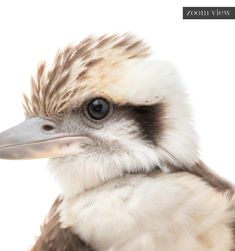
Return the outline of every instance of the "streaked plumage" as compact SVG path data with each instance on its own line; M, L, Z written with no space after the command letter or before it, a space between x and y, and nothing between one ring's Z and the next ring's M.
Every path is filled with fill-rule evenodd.
M45 116L54 117L62 116L65 111L81 104L91 95L98 93L102 90L102 95L106 95L109 85L114 85L122 78L115 71L120 70L123 64L129 61L140 59L149 55L150 53L149 49L144 42L131 35L122 35L124 36L112 35L114 36L89 37L77 45L71 45L62 50L57 53L53 66L48 69L46 63L41 63L38 67L36 78L32 78L32 93L30 99L25 96L25 110L27 116ZM113 93L110 98L114 98ZM122 99L121 96L116 98ZM122 102L127 102L123 100Z
M27 119L23 124L6 132L1 137L0 158L26 158L49 157L49 166L61 189L61 195L54 205L42 229L42 233L32 251L69 251L78 250L109 251L155 250L168 251L231 251L235 248L233 239L234 213L234 187L210 171L200 160L198 153L197 136L192 125L191 114L178 73L172 65L166 62L153 59L147 45L133 35L89 37L77 45L69 46L57 54L54 64L50 67L43 63L39 66L37 75L32 81L32 92L30 97L25 97L24 103ZM31 131L18 135L23 129L31 127Z

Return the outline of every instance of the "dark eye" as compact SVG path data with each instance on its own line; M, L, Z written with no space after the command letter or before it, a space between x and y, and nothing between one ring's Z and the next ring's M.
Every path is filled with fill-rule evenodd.
M99 120L103 119L109 113L110 109L110 104L105 100L101 98L97 98L93 100L87 105L87 111L89 115L92 119Z

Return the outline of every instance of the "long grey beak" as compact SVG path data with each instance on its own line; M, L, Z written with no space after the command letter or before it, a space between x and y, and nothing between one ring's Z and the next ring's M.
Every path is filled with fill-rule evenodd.
M60 132L60 130L55 122L42 118L36 117L28 119L16 126L1 133L0 136L0 159L22 159L45 158L51 158L77 154L79 147L83 142L87 141L87 138L72 134Z

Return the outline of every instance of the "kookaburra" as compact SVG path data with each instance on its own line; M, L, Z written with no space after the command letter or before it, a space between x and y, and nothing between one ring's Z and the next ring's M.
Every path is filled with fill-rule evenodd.
M0 158L13 159L49 158L49 168L55 177L61 189L61 194L54 204L42 228L42 233L32 250L37 251L202 251L230 251L235 250L233 229L234 225L235 208L234 187L211 172L200 160L198 153L197 136L192 125L190 111L179 76L171 64L153 58L148 47L144 42L129 34L111 36L89 37L77 45L71 45L58 53L52 66L43 63L39 65L36 77L32 79L32 90L31 97L25 97L26 121L0 134Z

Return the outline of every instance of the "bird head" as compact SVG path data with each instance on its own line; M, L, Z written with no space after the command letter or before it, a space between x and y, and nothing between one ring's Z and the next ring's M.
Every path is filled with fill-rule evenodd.
M32 89L30 97L24 96L24 103L26 118L24 122L0 134L0 158L15 159L49 158L49 166L57 177L64 193L68 196L96 186L109 180L133 173L147 173L157 169L167 172L173 167L190 169L198 160L196 136L191 123L190 111L185 98L185 93L177 73L173 66L166 62L151 58L150 50L144 42L129 34L119 35L96 37L90 36L77 45L71 45L58 52L51 67L44 63L40 64L35 78L32 78Z

